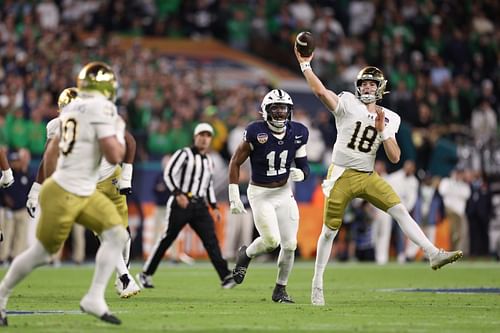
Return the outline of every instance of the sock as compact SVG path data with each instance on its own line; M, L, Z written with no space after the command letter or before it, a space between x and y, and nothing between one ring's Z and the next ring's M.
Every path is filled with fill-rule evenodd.
M277 265L278 263L278 274L276 283L280 285L286 286L291 271L293 267L295 255L294 257L295 251L281 249L279 255Z
M20 282L37 267L49 263L51 259L51 255L47 252L41 243L36 239L34 244L14 259L8 271L0 284L0 309L5 309L8 298L14 287Z
M387 213L391 215L398 223L400 227L406 236L417 245L422 248L428 257L440 251L432 244L418 225L413 219L408 212L408 210L401 204L399 204L394 206L387 210Z
M339 230L333 230L329 228L325 225L323 225L321 233L317 243L317 250L314 275L312 285L318 288L323 289L323 275L331 253L333 242Z
M107 230L106 230L100 235L101 243L96 255L95 269L92 283L88 292L88 296L97 300L104 300L104 295L107 284L111 275L117 264L118 260L122 261L121 252L125 244L127 235L126 231L120 226L116 226Z
M122 253L123 259L128 270L130 267L130 261L131 243L131 237L130 232L128 227L127 226L128 238L123 251Z

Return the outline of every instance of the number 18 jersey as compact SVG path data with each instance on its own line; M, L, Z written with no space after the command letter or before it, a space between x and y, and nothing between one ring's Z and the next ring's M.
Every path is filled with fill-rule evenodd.
M370 172L373 171L376 153L382 141L375 127L375 123L376 113L369 112L366 106L350 92L343 92L339 94L339 102L336 110L332 112L335 117L337 132L337 138L333 149L332 164L360 171ZM400 116L388 109L384 108L386 129L389 131L391 137L395 137L400 125Z

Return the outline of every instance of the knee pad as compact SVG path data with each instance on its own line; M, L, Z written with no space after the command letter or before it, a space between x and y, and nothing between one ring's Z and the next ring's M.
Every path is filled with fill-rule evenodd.
M267 237L263 238L263 242L267 252L270 252L277 248L279 244L279 238L274 237L270 236L272 237Z

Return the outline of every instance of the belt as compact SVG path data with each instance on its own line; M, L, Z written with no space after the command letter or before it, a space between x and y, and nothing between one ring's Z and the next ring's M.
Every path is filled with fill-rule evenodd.
M194 195L190 192L189 192L186 194L190 202L195 203L204 202L204 197L196 196Z

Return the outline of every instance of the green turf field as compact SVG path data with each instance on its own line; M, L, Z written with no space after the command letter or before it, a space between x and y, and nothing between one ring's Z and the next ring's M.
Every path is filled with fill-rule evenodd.
M386 289L412 288L500 288L500 264L493 262L471 262L463 261L433 272L427 264L419 263L403 265L392 264L383 267L353 263L330 263L325 276L326 307L310 306L310 285L314 262L296 262L287 290L297 303L293 305L275 304L270 300L276 274L274 264L251 264L245 282L231 290L221 290L213 266L204 262L189 266L163 263L154 278L156 288L145 290L133 298L126 300L118 299L110 282L107 294L108 305L123 321L122 326L111 326L78 311L78 303L90 283L93 266L64 266L58 269L47 267L39 268L16 288L9 301L8 311L33 311L37 314L9 314L9 326L4 332L235 332L475 332L500 332L500 294L486 293L469 294L390 291ZM137 264L131 269L135 274L141 267ZM0 269L0 276L5 275L5 269ZM49 314L43 311L58 311Z

